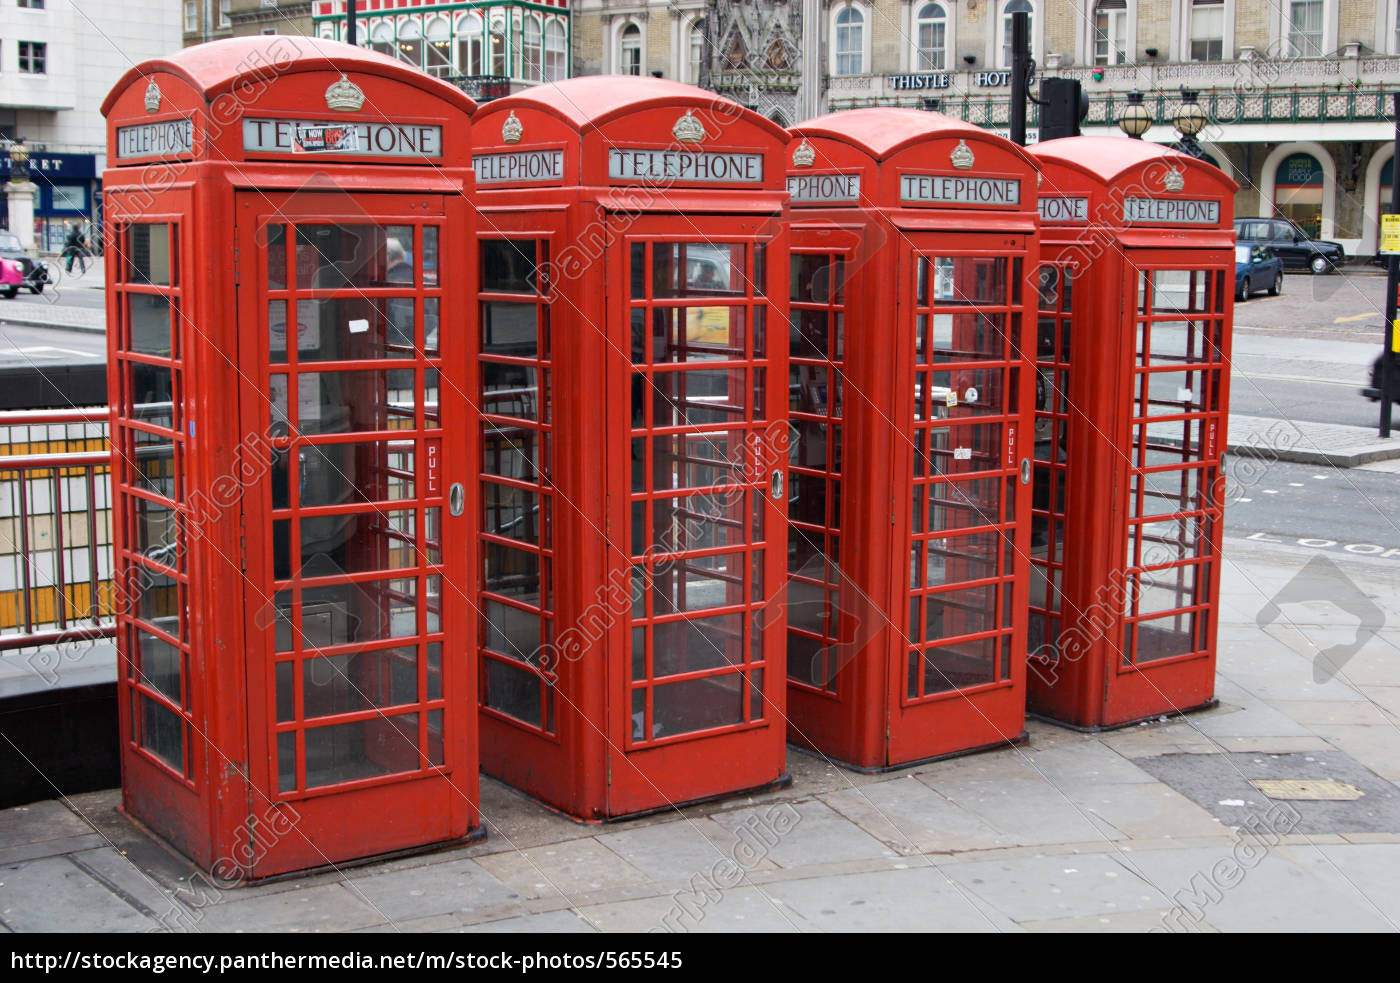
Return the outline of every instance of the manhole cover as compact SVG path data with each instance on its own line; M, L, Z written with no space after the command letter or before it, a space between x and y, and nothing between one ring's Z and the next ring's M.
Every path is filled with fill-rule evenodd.
M1249 781L1256 789L1270 798L1278 800L1345 801L1359 800L1365 794L1361 789L1349 784L1332 780L1292 779L1256 779Z

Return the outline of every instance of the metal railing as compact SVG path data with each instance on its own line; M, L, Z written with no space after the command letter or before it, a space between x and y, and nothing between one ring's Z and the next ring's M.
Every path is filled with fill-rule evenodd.
M112 497L106 407L60 411L0 412L0 652L113 635L114 595L112 580Z

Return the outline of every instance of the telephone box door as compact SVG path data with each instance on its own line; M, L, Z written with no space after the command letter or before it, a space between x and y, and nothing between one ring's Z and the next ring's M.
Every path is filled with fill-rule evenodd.
M1025 285L1024 236L958 237L943 235L937 245L917 240L901 257L899 295L900 339L895 388L911 395L896 399L898 431L908 435L895 468L909 477L910 501L896 504L896 516L903 515L907 537L897 537L891 568L908 581L907 602L892 615L904 632L902 658L892 659L890 760L911 760L1018 737L1022 728L1024 661L1013 657L1024 644L1028 554L1022 535L1028 514L1029 444L1022 441L1022 411L1031 401L1017 389L1027 382L1019 366Z
M465 477L452 471L470 460L461 394L472 391L465 372L467 299L443 288L453 281L441 271L467 268L469 240L446 231L465 224L460 201L446 195L239 194L238 201L241 432L251 435L240 464L257 482L245 495L250 814L289 830L285 836L268 835L253 860L272 868L305 867L463 836L476 817L475 689L467 668L469 515Z
M626 766L611 765L611 811L627 812L628 780L652 797L658 788L673 802L773 781L783 770L784 623L781 600L786 571L786 360L787 250L774 248L773 237L787 234L766 216L638 220L612 249L609 270L609 389L610 453L629 490L622 502L613 494L612 529L609 567L625 563L633 601L621 643L627 655L608 664L621 678L609 683L611 741L628 752ZM783 262L767 263L770 251Z
M1213 693L1215 599L1218 595L1222 517L1220 456L1224 446L1229 373L1225 321L1233 287L1233 256L1227 250L1129 250L1120 290L1129 322L1120 326L1121 336L1137 341L1124 347L1121 377L1128 381L1120 397L1124 413L1116 446L1126 449L1127 511L1113 524L1125 547L1122 582L1124 627L1117 667L1107 666L1105 722L1135 719L1165 703L1184 710L1198 706Z

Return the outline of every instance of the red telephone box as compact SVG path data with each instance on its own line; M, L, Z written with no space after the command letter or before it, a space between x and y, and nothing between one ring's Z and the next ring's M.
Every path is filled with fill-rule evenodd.
M571 815L591 820L613 818L784 780L783 631L785 427L780 382L786 376L787 238L784 224L783 129L728 100L684 84L638 77L589 77L539 87L489 104L477 118L474 165L481 190L480 488L482 515L479 570L482 768Z
M476 443L461 396L473 388L475 248L471 222L470 101L455 89L388 58L335 42L272 36L210 42L132 68L105 101L110 168L104 173L114 526L124 807L221 879L256 878L468 836L478 828L475 680L467 670L476 626L452 595L472 564L471 513L447 488L468 489Z
M833 113L792 128L788 171L793 213L790 411L796 436L791 467L788 644L789 739L865 769L880 769L1010 741L1023 736L1032 381L1028 347L1037 263L1036 167L1020 148L992 133L936 113L882 108Z
M1226 441L1234 267L1233 182L1208 162L1141 141L1107 137L1076 137L1047 142L1029 150L1041 167L1042 266L1039 270L1034 504L1033 508L1029 707L1033 712L1083 728L1113 726L1213 703L1217 609L1223 512L1221 457Z

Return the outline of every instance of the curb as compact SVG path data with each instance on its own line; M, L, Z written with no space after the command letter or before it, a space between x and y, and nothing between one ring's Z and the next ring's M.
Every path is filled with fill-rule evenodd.
M88 325L72 323L59 323L22 316L12 316L4 312L4 308L0 308L0 322L31 327L39 327L99 334L106 335L106 325Z
M1238 454L1249 453L1253 456L1288 462L1329 466L1342 469L1346 469L1378 461L1400 459L1400 439L1396 439L1392 446L1384 446L1349 452L1345 450L1333 452L1292 448L1283 450L1267 445L1227 442L1227 453Z

